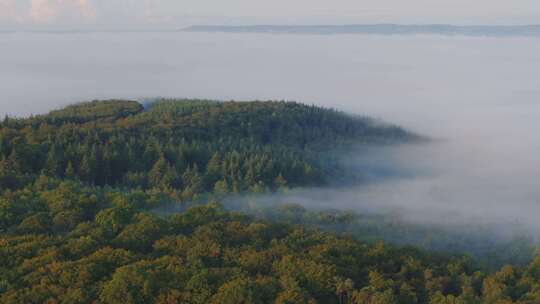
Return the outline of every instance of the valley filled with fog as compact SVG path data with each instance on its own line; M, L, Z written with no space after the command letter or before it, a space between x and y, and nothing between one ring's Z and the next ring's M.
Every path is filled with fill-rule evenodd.
M400 212L406 219L414 222L459 224L463 222L510 223L540 233L537 217L540 211L540 76L540 38L495 38L424 36L368 36L346 35L333 36L202 33L86 33L72 34L0 33L0 73L0 115L24 116L42 113L76 101L109 98L131 98L143 101L155 97L179 97L246 100L259 99L294 100L376 117L433 138L430 144L399 146L381 150L366 149L346 158L343 164L374 175L383 170L385 177L357 187L330 189L303 189L291 191L284 200L319 207L333 207L365 212Z

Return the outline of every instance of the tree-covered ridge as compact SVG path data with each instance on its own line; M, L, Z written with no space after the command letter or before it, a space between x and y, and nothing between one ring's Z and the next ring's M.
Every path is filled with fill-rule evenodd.
M60 125L68 123L74 123L79 124L91 121L100 121L106 119L113 121L117 119L140 113L143 109L142 105L134 101L108 100L106 101L95 101L77 104L72 105L60 110L53 111L46 115L39 117L44 121L50 124Z
M337 144L349 142L391 142L397 140L402 140L413 135L398 127L383 124L367 117L352 116L342 112L293 102L264 102L260 101L248 102L224 102L220 103L209 101L168 101L164 100L153 104L149 111L140 116L141 120L145 120L150 123L157 124L156 128L166 127L167 129L171 127L186 128L183 137L205 136L226 138L234 135L234 140L241 140L246 139L259 145L272 144L287 145L293 147L303 148L307 146L311 148L328 149L328 144ZM132 117L136 120L140 117Z
M163 100L150 105L145 112L139 103L132 101L97 101L75 105L49 114L26 119L5 119L0 126L0 187L16 189L31 182L41 175L79 180L94 185L144 189L157 188L178 191L180 196L188 199L197 194L216 191L225 192L264 191L281 187L285 185L296 186L318 185L324 183L324 172L334 166L319 153L350 143L381 143L407 140L414 136L397 127L383 125L368 118L354 117L338 111L288 102L225 102L186 100Z
M399 142L416 138L402 129L331 110L285 102L254 102L176 101L164 100L145 107L130 101L99 101L77 105L45 115L24 119L6 118L0 125L0 303L269 303L325 303L410 304L540 303L540 261L537 257L526 266L507 266L493 272L486 271L471 259L434 254L411 248L397 248L377 242L361 242L357 240L380 235L384 230L373 231L371 225L365 227L350 213L308 212L298 205L288 205L273 209L263 208L267 214L256 218L226 210L212 198L231 192L260 192L324 183L327 171L336 166L324 153L334 148L360 142L373 143ZM316 228L344 224L356 230L343 235L321 232ZM186 200L204 197L208 193L208 203L187 209ZM173 203L183 210L170 215L159 211Z

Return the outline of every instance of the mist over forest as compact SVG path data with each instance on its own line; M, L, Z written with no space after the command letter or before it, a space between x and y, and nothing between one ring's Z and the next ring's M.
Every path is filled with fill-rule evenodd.
M520 37L475 37L431 35L359 36L277 35L173 32L0 33L0 93L0 185L0 303L119 303L314 303L538 303L540 299L539 243L540 179L540 119L539 39Z
M535 231L540 191L536 186L540 171L535 158L540 149L540 136L537 132L540 106L537 102L539 58L535 51L540 40L523 38L487 38L424 36L391 37L361 36L316 37L306 36L261 36L254 34L128 33L47 34L16 33L3 35L0 79L5 102L0 112L16 116L42 113L79 100L116 97L135 98L144 101L156 96L180 96L223 99L285 99L317 104L383 119L435 139L431 145L397 147L374 153L372 159L366 152L358 153L359 160L349 157L350 164L379 162L384 168L367 168L367 172L388 169L386 178L370 185L338 191L343 200L334 198L330 207L357 209L400 208L412 219L424 222L455 219L493 222L504 221L528 226ZM391 178L392 171L405 166L408 175ZM40 52L32 51L39 43ZM31 85L32 90L20 90ZM139 52L128 52L135 47Z

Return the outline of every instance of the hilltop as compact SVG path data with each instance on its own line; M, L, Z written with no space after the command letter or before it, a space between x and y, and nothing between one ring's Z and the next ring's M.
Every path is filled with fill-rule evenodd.
M330 170L332 165L324 162L322 155L333 149L359 143L373 144L401 142L413 139L414 135L396 126L385 124L367 117L354 116L336 110L283 101L222 102L205 100L159 100L144 107L136 101L108 100L76 104L44 115L23 119L6 119L0 126L0 187L16 189L43 175L50 177L76 179L92 185L148 189L155 188L182 191L187 199L196 194L215 191L238 192L254 190L276 189L283 185L294 186L320 185L325 182L325 171Z
M332 151L360 144L387 144L408 142L420 138L401 128L368 118L299 103L278 101L222 102L207 100L161 100L144 106L135 101L109 100L76 104L44 115L21 119L6 118L0 125L0 303L274 303L386 303L538 303L540 286L540 258L536 257L527 265L506 266L494 273L466 256L426 252L416 248L388 246L379 241L389 229L396 229L401 238L416 235L416 228L380 218L368 217L345 211L314 211L295 204L259 207L251 205L258 215L252 216L228 210L218 202L224 197L235 199L231 194L286 192L295 187L323 185L335 166L328 154ZM426 231L426 238L447 239L451 248L461 243L454 234ZM172 204L182 207L172 214L157 214L156 210ZM511 246L519 256L520 241ZM322 231L325 227L333 228L336 234ZM489 240L477 246L490 246ZM198 201L191 208L189 202Z

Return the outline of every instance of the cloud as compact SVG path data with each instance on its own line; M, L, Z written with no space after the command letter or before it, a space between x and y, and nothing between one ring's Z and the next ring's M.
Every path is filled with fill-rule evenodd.
M16 7L16 0L0 0L0 21L6 20L9 21L16 21L18 20L18 16Z
M96 16L96 12L92 5L91 5L89 0L75 0L76 5L83 16L89 19L94 19Z
M154 0L144 0L142 7L142 16L143 20L150 23L169 22L173 21L174 17L170 15L170 10L165 10L159 5L158 1Z
M89 0L31 0L28 16L30 20L36 23L42 23L63 22L69 20L75 20L77 21L81 19L85 21L93 20L96 16L96 12Z
M57 18L58 14L58 10L51 1L45 0L32 0L29 15L32 20L38 22L49 22Z

